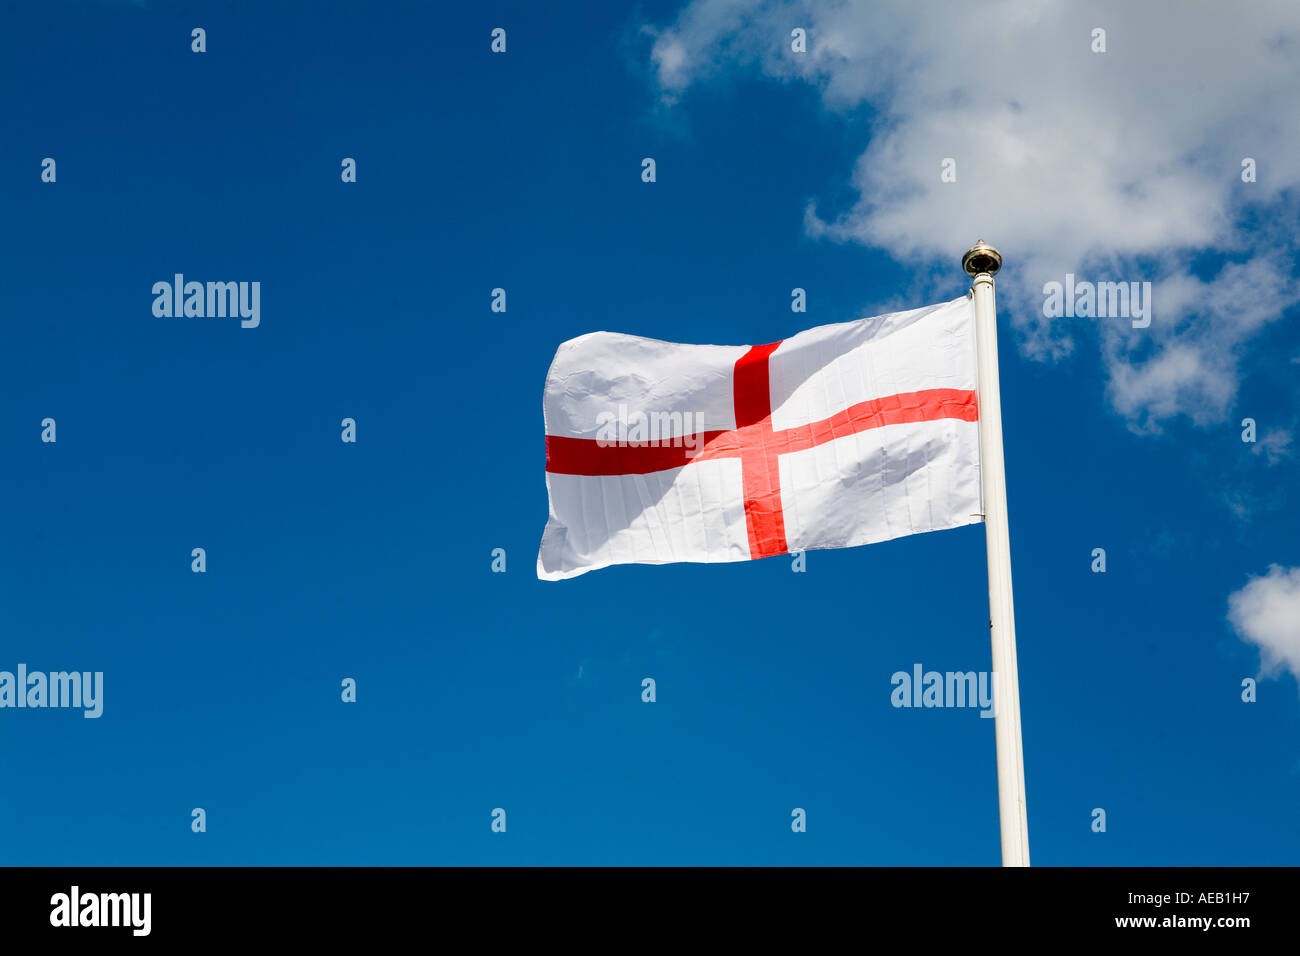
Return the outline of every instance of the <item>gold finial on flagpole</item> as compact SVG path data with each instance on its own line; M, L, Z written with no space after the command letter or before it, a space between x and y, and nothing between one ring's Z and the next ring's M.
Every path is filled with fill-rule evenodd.
M974 276L983 273L994 275L999 271L1002 265L1002 258L999 251L981 239L964 254L962 261L962 267L969 275Z

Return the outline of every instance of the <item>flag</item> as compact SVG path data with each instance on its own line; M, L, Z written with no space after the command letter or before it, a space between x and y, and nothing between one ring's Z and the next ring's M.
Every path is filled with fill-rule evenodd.
M560 344L547 376L544 397L549 516L540 545L537 574L546 581L568 578L614 564L741 561L814 549L851 547L982 520L974 318L971 299L964 297L944 304L810 329L776 343L752 346L688 345L608 332L590 333Z

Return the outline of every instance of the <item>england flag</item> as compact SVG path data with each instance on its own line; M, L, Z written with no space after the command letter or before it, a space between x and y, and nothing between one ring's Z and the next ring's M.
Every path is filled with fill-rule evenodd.
M549 516L539 551L537 576L548 581L568 578L614 564L743 561L805 550L851 547L982 520L975 335L972 301L965 297L944 304L810 329L779 342L753 346L688 345L608 332L591 333L560 344L547 376L544 399Z

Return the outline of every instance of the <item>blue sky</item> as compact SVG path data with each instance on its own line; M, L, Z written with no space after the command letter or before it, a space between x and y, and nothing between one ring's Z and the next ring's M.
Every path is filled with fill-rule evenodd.
M9 5L0 17L1 122L3 493L0 521L0 669L103 671L104 716L89 721L73 710L0 710L0 864L996 864L999 852L992 722L967 709L893 709L894 671L989 669L983 528L976 526L810 556L801 575L783 557L743 564L615 567L561 583L539 583L533 569L546 511L541 391L557 343L599 328L685 342L744 344L964 293L959 255L979 236L1000 247L1003 399L1031 850L1035 864L1294 864L1300 856L1300 598L1294 433L1300 336L1295 332L1297 143L1268 107L1298 88L1259 51L1294 49L1296 16L1264 3L1254 23L1220 31L1223 60L1256 65L1228 94L1161 88L1164 63L1202 42L1171 14L1098 5L1112 51L1089 51L1090 17L1056 9L1000 33L1017 55L993 60L985 125L952 122L972 33L889 12L868 30L837 6L755 4L740 27L716 3L431 6L100 4ZM1144 337L1122 320L1041 318L1041 284L1069 272L1156 284L1156 321ZM180 272L192 279L261 281L261 323L153 316L151 286ZM806 62L785 57L791 24L810 33ZM1238 189L1241 156L1259 160L1258 191ZM944 194L937 167L953 154L960 177ZM1086 84L1101 55L1121 77ZM791 314L791 288L808 290L808 314ZM207 30L207 53L190 52L191 28ZM1241 701L1242 679L1259 678L1257 703ZM357 159L357 183L340 182L342 158ZM358 681L357 703L340 702L342 678ZM207 573L190 572L192 548L206 548ZM357 420L357 443L340 442L342 418ZM488 50L496 26L508 31L505 55ZM807 833L790 832L793 807L807 810ZM507 573L490 572L492 549L506 549ZM1258 420L1259 442L1240 440L1246 416ZM489 310L494 287L507 289L507 312ZM194 807L207 811L207 833L190 832ZM657 680L657 702L641 702L642 678ZM657 159L657 182L640 181L645 156ZM495 807L507 810L507 833L490 832ZM57 443L40 441L44 418L57 420ZM1093 548L1106 549L1107 573L1091 572ZM41 182L42 158L56 159L57 181Z

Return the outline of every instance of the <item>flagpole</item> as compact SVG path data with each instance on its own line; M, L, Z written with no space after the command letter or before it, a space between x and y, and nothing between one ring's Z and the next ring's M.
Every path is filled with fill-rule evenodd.
M981 463L981 488L985 524L995 717L995 732L1002 866L1029 866L1029 857L1012 586L997 347L997 331L993 276L1000 270L1003 261L997 250L980 240L963 256L962 267L973 279L971 294L974 305L977 357L977 386Z

